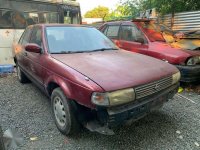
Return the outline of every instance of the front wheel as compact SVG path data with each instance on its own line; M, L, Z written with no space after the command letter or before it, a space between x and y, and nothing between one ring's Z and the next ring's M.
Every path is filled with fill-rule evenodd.
M68 100L60 88L56 88L52 93L51 98L51 103L52 107L53 115L56 125L60 132L66 135L73 135L79 132L80 130L80 125L75 116L73 108L70 102L70 100Z

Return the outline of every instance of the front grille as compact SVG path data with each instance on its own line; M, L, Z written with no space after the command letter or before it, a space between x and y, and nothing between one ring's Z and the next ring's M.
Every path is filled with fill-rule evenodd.
M167 77L157 81L153 82L140 86L136 87L135 89L136 95L136 99L139 99L147 96L158 92L172 85L172 76L168 77Z

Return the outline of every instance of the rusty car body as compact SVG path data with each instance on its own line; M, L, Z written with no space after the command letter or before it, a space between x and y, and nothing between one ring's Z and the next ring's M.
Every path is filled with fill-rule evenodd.
M154 36L155 35L162 37L158 40L163 40L168 43L173 47L175 48L179 48L189 50L200 50L200 31L194 30L196 31L188 31L182 32L174 31L169 28L165 25L160 23L158 23L154 20L144 20L142 21L138 19L134 20L137 22L140 21L142 26L148 35L149 32L152 33L154 32ZM154 38L156 39L155 36Z
M117 46L123 49L133 52L135 52L150 56L167 62L174 65L180 70L181 74L181 81L186 82L194 82L199 81L200 77L200 51L196 50L186 50L179 48L173 48L170 44L166 43L166 42L163 36L160 32L156 32L149 21L150 20L142 19L136 19L132 21L117 21L104 23L99 29L101 31L111 39L114 41Z
M51 98L52 109L54 119L59 130L64 134L74 134L78 131L80 123L92 131L96 131L105 134L111 134L110 128L123 124L128 120L136 120L143 117L151 111L160 107L171 98L175 95L179 86L180 73L176 67L167 63L151 57L118 49L111 40L110 40L98 30L92 27L69 25L49 25L42 24L28 27L23 34L18 44L20 50L15 59L17 67L18 77L20 82L25 83L29 79L34 83Z

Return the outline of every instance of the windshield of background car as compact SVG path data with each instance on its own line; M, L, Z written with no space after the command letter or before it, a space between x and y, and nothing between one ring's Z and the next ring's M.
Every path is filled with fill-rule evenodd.
M149 37L154 40L156 41L160 41L165 42L165 38L164 40L163 36L161 32L161 29L152 22L142 22L140 23L145 32L148 36Z
M89 27L47 27L46 30L46 34L48 42L49 52L52 53L69 53L88 52L96 51L111 50L117 50L117 48L112 41L99 31L97 29Z

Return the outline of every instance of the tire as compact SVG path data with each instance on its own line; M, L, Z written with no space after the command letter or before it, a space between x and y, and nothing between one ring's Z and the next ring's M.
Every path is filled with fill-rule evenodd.
M3 141L3 132L0 126L0 150L5 150L4 142Z
M71 101L67 99L67 98L64 94L60 88L57 88L53 90L51 97L51 104L53 115L54 120L57 127L60 132L65 135L74 135L78 133L79 133L80 129L80 124L77 119L75 115L75 111L72 106Z
M21 83L29 83L30 81L22 71L18 65L17 63L16 66L16 67L18 79Z

